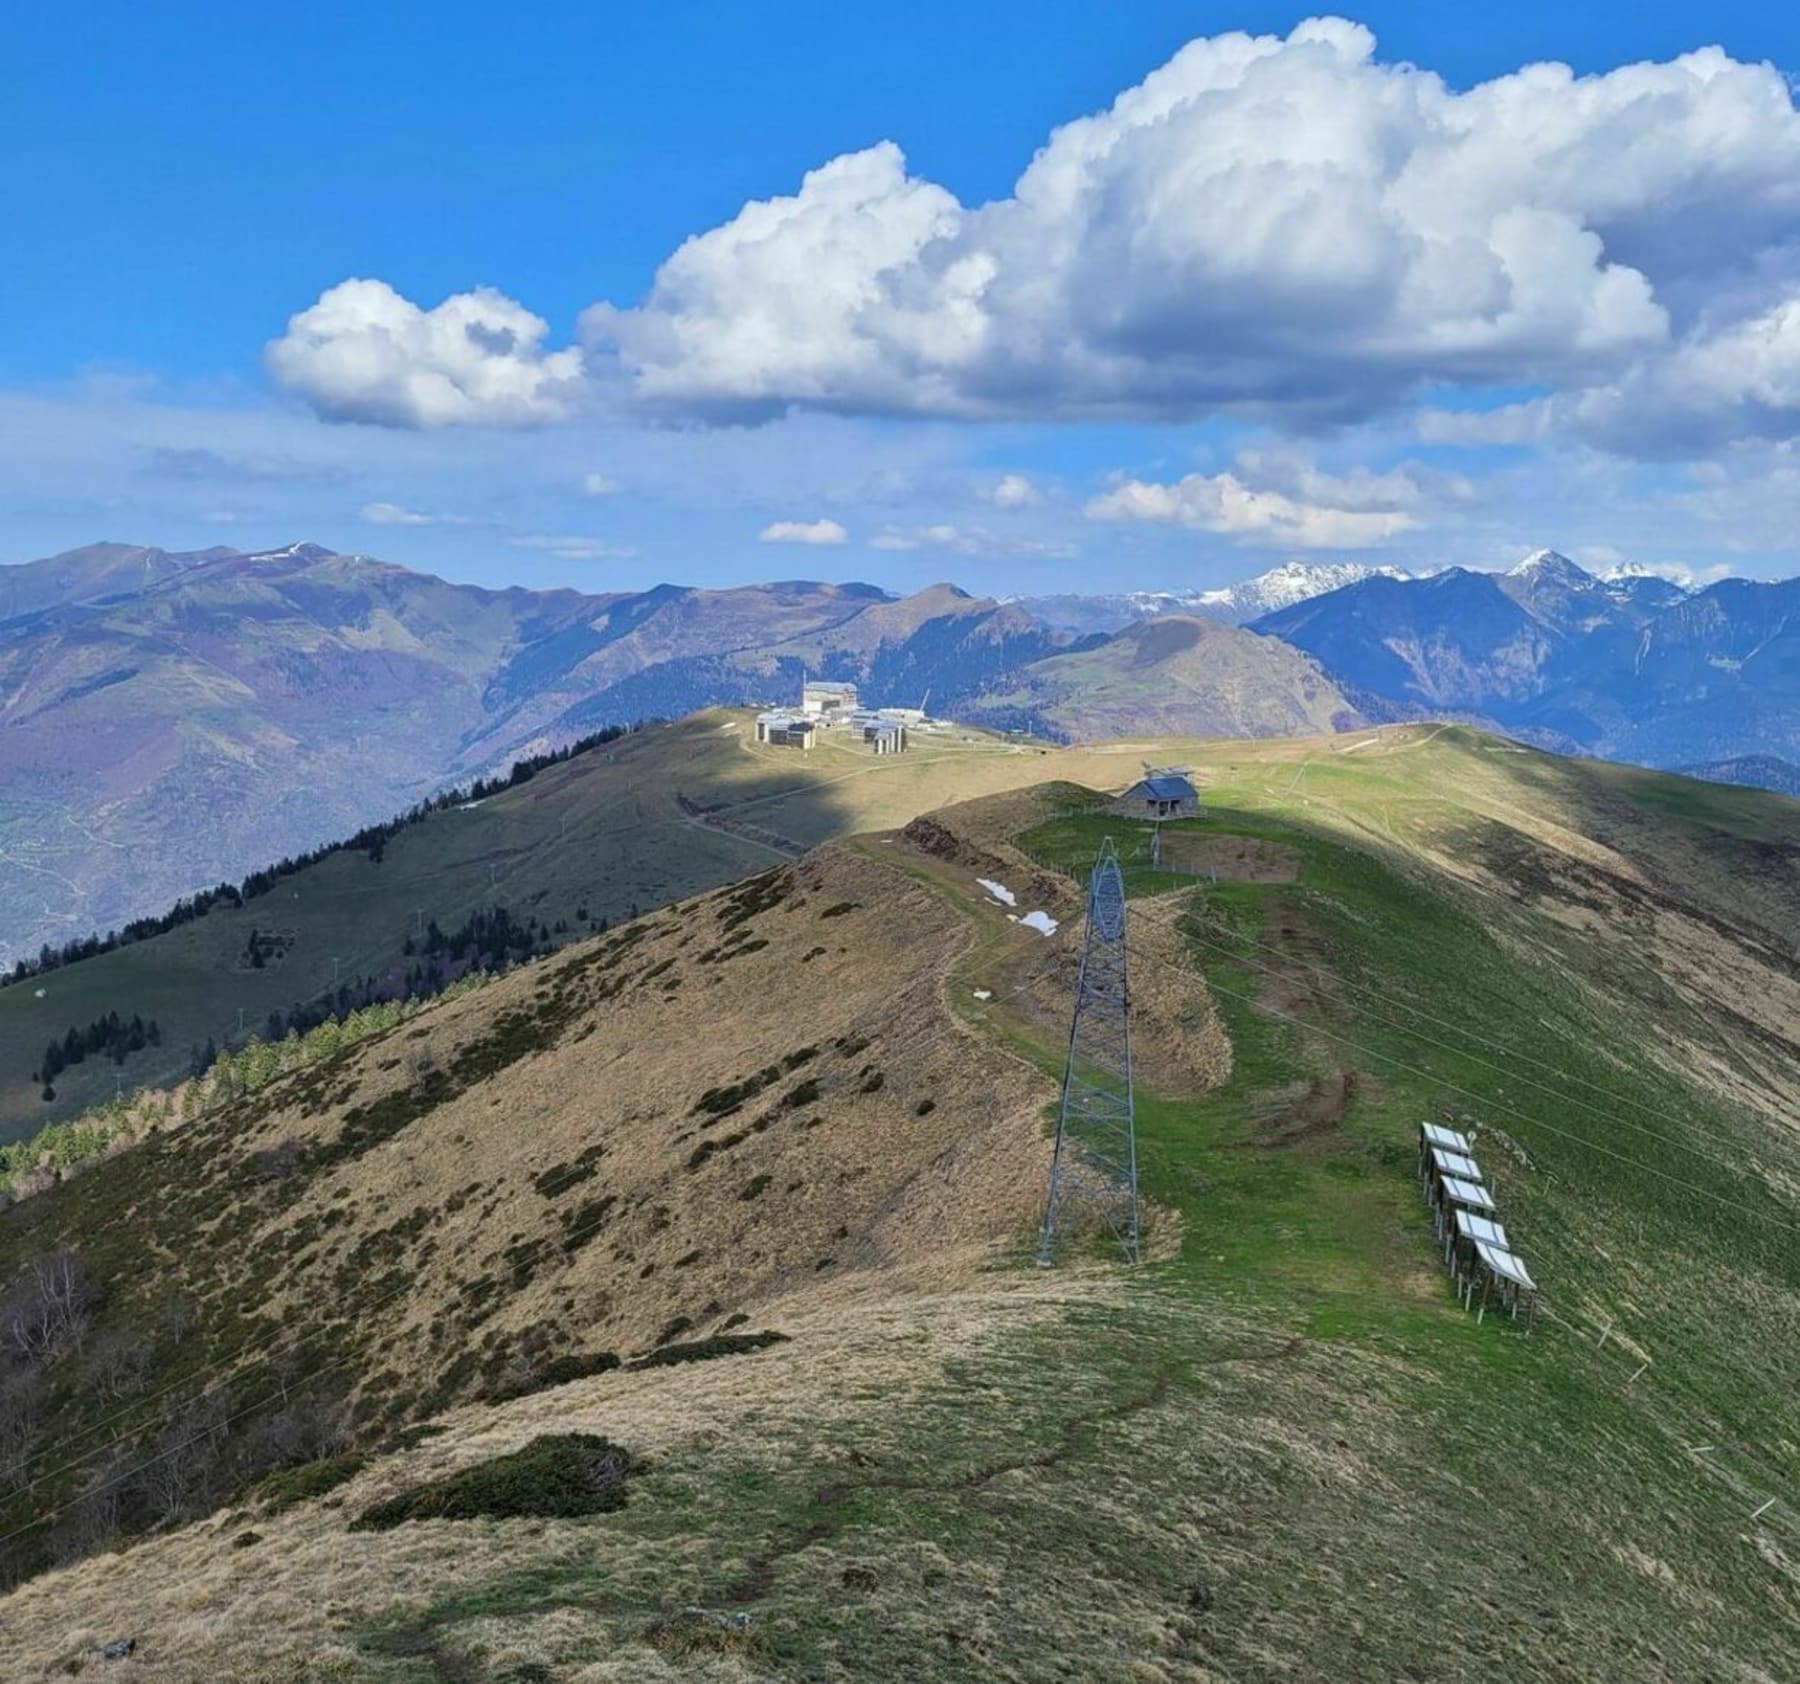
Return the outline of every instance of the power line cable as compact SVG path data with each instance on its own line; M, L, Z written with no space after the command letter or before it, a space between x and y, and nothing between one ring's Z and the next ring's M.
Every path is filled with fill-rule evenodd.
M258 1341L249 1335L243 1341L190 1374L128 1404L84 1428L57 1446L64 1452L112 1424L185 1387L205 1373L228 1378L235 1372L235 1362ZM25 1496L40 1486L81 1467L134 1435L121 1434L69 1461L34 1477L29 1483L18 1488L14 1495ZM322 1338L328 1329L322 1327L298 1337L266 1359L268 1364L287 1358ZM364 1307L364 1314L375 1312L413 1288L410 1282L391 1289ZM1008 998L1029 987L1054 970L1055 959L996 998ZM222 1387L209 1382L193 1393L189 1403L198 1403ZM572 1229L566 1239L590 1231L606 1219L602 1217L597 1223ZM329 1371L334 1364L310 1373L309 1378ZM1 1546L8 1537L0 1537Z
M187 1447L219 1432L223 1427L292 1390L291 1384L282 1386L227 1416L224 1422L214 1424L193 1438L97 1487L102 1491L148 1468ZM42 1475L17 1490L13 1495L24 1496L45 1482L77 1469L129 1439L132 1434L119 1434L105 1443ZM0 1536L0 1547L58 1515L93 1493L84 1492L9 1533ZM265 1368L321 1338L330 1329L321 1327L311 1334L300 1337L266 1360ZM302 1379L316 1379L364 1354L360 1351L351 1351L303 1373ZM598 1231L610 1218L604 1214L589 1222L571 1227L564 1242ZM411 1281L379 1297L363 1308L365 1315L379 1309L400 1295L414 1289ZM220 1370L245 1351L254 1340L247 1339L226 1356L214 1359L208 1366ZM117 1412L111 1419L151 1402L184 1384L186 1380L174 1383L148 1398L138 1400L125 1411ZM205 1386L193 1394L189 1404L197 1404L220 1388ZM99 1428L97 1423L59 1446L65 1449Z
M1378 1059L1427 1081L1434 1082L1478 1103L1486 1104L1541 1129L1730 1208L1746 1210L1745 1206L1610 1148L1598 1142L1547 1123L1503 1101L1494 1100L1391 1055L1363 1045L1349 1038L1271 1006L1239 991L1226 988L1201 971L1184 969L1154 954L1144 954L1142 961L1166 970L1188 982L1195 982L1239 1001L1252 1009L1288 1022L1301 1029L1322 1035L1369 1057ZM227 1417L226 1421L97 1487L102 1491L143 1471L194 1443L220 1430L220 1426L236 1420L273 1400L276 1395L285 1395L285 1387L281 1394L271 1393ZM75 1470L123 1442L130 1436L123 1434L36 1478L18 1493L23 1496L49 1480ZM101 1422L90 1425L72 1439L65 1441L63 1448L80 1442L111 1420L117 1420L177 1388L182 1382L172 1383L147 1399L140 1399ZM86 1492L36 1517L11 1533L0 1535L0 1546L44 1524L93 1493ZM1055 964L1054 960L996 997L1011 998L1051 973ZM322 1337L327 1329L321 1328L291 1342L278 1356L289 1356ZM247 1339L236 1348L208 1365L213 1371L224 1371L253 1342ZM360 1353L348 1353L311 1371L307 1377L315 1379L343 1365ZM1459 1057L1471 1056L1460 1050L1434 1041L1415 1030L1384 1020L1404 1034L1412 1034ZM410 1282L378 1298L367 1309L378 1309L411 1288ZM1166 1167L1176 1167L1159 1149L1146 1141L1150 1154ZM1777 1218L1758 1218L1799 1234L1800 1226ZM194 1403L203 1399L214 1388L202 1387L193 1397ZM1221 951L1230 951L1215 943L1205 943ZM1554 1097L1569 1098L1544 1088ZM1661 1140L1650 1131L1638 1130ZM586 1231L578 1227L571 1234ZM686 822L676 820L657 823Z

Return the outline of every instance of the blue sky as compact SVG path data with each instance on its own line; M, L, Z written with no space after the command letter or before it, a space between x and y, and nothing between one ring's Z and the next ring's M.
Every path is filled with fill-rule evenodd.
M12 331L0 336L0 559L20 560L102 536L168 545L273 545L301 535L483 582L617 586L810 574L1017 591L1216 583L1289 558L1498 565L1542 542L1594 561L1787 574L1800 521L1800 126L1783 73L1800 67L1800 17L1777 6L1360 6L1348 25L1305 29L1294 7L1022 5L413 8L39 7L9 25L5 291ZM1051 135L1126 98L1089 146ZM1520 68L1547 59L1572 68L1566 86Z

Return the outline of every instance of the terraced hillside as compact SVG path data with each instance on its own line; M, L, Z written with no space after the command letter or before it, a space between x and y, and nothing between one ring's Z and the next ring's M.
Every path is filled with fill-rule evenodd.
M1798 1046L1800 883L1790 805L1774 797L1547 759L1472 733L1411 730L1300 745L1189 745L1208 815L1149 841L1069 782L981 799L849 841L582 943L16 1207L0 1232L10 1270L73 1246L94 1287L32 1372L45 1410L23 1437L0 1525L17 1570L65 1558L0 1599L0 1671L28 1679L99 1667L98 1644L138 1639L119 1675L158 1679L964 1678L1778 1680L1800 1669ZM1078 926L1078 872L1103 833L1119 840L1129 869L1150 1261L1131 1274L1081 1247L1048 1273L1028 1264ZM1470 1126L1547 1306L1532 1339L1453 1304L1411 1173L1421 1117ZM600 1438L613 1447L604 1485L538 1475ZM227 1446L178 1491L151 1473L198 1437ZM196 1432L184 1416L207 1379L231 1393ZM121 1555L79 1559L110 1526L143 1536ZM140 1371L96 1357L125 1336L149 1347ZM1052 939L1012 921L1029 904L1064 920ZM252 1430L308 1403L286 1436ZM1012 916L976 880L1010 886Z

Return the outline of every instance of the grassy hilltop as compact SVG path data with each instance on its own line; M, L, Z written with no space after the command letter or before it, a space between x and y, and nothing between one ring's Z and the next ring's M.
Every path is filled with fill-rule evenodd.
M330 998L338 984L369 978L399 986L432 921L448 933L494 907L539 924L553 945L753 872L846 830L904 821L945 797L1030 780L1025 757L985 733L967 732L921 744L917 754L883 762L832 738L809 756L759 747L749 740L749 713L718 710L606 743L479 802L435 812L389 838L377 863L364 850L338 849L240 906L217 905L201 919L0 991L0 1140L14 1138L112 1097L117 1087L167 1083L185 1072L194 1046L236 1044L272 1012ZM163 1040L117 1066L107 1057L89 1058L58 1075L52 1103L30 1077L48 1040L111 1012L157 1018ZM265 952L261 967L250 958L253 931Z
M1106 786L1126 783L1154 756L1192 746L1150 741L1053 750L962 727L917 739L907 755L879 758L831 733L809 754L755 744L748 710L716 709L602 744L481 801L433 813L389 838L377 862L361 849L337 849L239 907L218 904L201 919L0 991L0 1144L114 1098L119 1088L168 1084L186 1073L194 1047L238 1045L274 1012L330 1000L338 985L371 980L401 991L431 922L449 933L499 908L555 946L855 832L898 826L938 805L1065 776ZM49 1103L31 1077L49 1040L111 1013L157 1020L162 1044L133 1053L122 1065L93 1056L58 1074ZM265 956L260 968L250 958L253 933Z
M1061 1679L1779 1680L1800 1671L1800 955L1796 808L1774 796L1544 757L1469 731L1412 728L1304 743L1123 745L1044 756L993 749L830 782L817 755L758 822L816 851L592 937L133 1150L4 1215L0 1259L8 1274L72 1247L92 1279L91 1300L30 1371L41 1411L11 1456L0 1526L17 1589L0 1599L0 1672L27 1679L102 1668L95 1645L136 1635L130 1675L154 1680ZM1079 932L1079 875L1109 833L1127 862L1149 1262L1129 1274L1089 1247L1048 1273L1029 1266ZM1509 1229L1545 1288L1547 1312L1531 1340L1453 1304L1411 1172L1420 1118L1474 1126ZM1208 816L1164 830L1161 872L1137 827L1090 811L1146 758L1194 765ZM1007 919L978 876L1065 920L1049 940Z

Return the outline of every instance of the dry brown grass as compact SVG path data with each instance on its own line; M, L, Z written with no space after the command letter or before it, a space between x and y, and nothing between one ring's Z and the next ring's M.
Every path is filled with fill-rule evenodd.
M622 1588L617 1605L604 1612L562 1611L607 1656L622 1629L640 1637L654 1620L679 1611L685 1593L713 1563L706 1534L668 1542L649 1571L635 1559L639 1545L618 1524L581 1522L425 1522L377 1533L347 1533L347 1520L374 1501L514 1450L544 1432L601 1431L643 1455L652 1467L703 1471L721 1462L782 1465L809 1439L823 1473L832 1465L831 1440L842 1423L896 1421L959 1360L977 1357L998 1340L1040 1327L1107 1290L1097 1277L1020 1273L975 1289L933 1291L933 1266L924 1263L878 1282L843 1279L783 1303L782 1324L793 1340L747 1357L580 1381L504 1405L456 1410L442 1420L447 1432L412 1451L388 1456L331 1496L254 1523L262 1541L244 1550L229 1547L246 1519L227 1512L115 1556L42 1576L7 1597L0 1632L0 1669L8 1679L56 1678L84 1651L126 1632L139 1638L139 1654L116 1676L165 1684L232 1684L383 1676L376 1663L345 1640L346 1632L418 1615L448 1591L506 1577L525 1558L546 1575L572 1563L603 1564ZM654 1643L635 1641L574 1677L602 1680L696 1675L661 1658ZM500 1663L519 1633L494 1630L490 1660ZM767 1676L761 1669L698 1676ZM484 1642L479 1624L466 1640Z
M245 1250L341 1211L275 1291L298 1320L373 1234L427 1213L403 1260L410 1288L370 1317L365 1370L407 1373L418 1390L477 1337L460 1333L471 1282L499 1281L479 1338L494 1342L548 1327L558 1349L634 1351L713 1330L735 1316L789 1333L793 1343L728 1361L600 1377L449 1415L447 1434L379 1462L332 1496L269 1519L224 1515L128 1552L31 1581L0 1605L0 1654L25 1677L62 1664L121 1624L145 1640L130 1674L160 1679L374 1676L338 1638L348 1628L403 1618L455 1584L502 1571L526 1538L534 1561L555 1568L551 1534L534 1521L471 1529L434 1524L346 1537L345 1518L401 1488L513 1449L538 1431L600 1430L650 1457L730 1442L735 1458L782 1455L798 1419L818 1438L879 1400L898 1408L1004 1332L1037 1324L1095 1288L1070 1275L993 1274L996 1252L1028 1237L1041 1203L1052 1083L1029 1060L1004 1054L948 1006L944 980L991 925L1029 977L1008 1010L1061 1032L1075 952L1074 890L1003 847L996 870L1071 923L1049 943L988 912L971 918L965 864L895 841L888 861L872 850L821 849L782 874L768 904L739 922L734 890L655 914L616 960L592 942L442 1007L347 1058L323 1107L299 1090L230 1144L242 1158L290 1135L329 1151L355 1108L401 1098L522 1014L548 1010L559 982L581 1002L544 1050L527 1053L413 1119L391 1138L319 1175ZM1212 1082L1230 1057L1202 984L1184 987L1153 966L1136 1002L1143 1056ZM733 1114L715 1120L696 1102L793 1054L797 1060ZM564 1254L562 1213L603 1194L617 1201L596 1238ZM538 1178L598 1146L594 1175L549 1198ZM675 1659L640 1647L631 1669L580 1676L647 1678ZM528 1280L509 1276L510 1259L537 1241L545 1252ZM1034 818L1040 798L1009 796L1003 823ZM240 1550L228 1542L252 1522L262 1541ZM693 1154L708 1140L734 1141L695 1166ZM708 1658L727 1677L741 1655ZM654 1605L668 1612L666 1573Z
M550 1255L524 1289L505 1293L490 1330L557 1324L588 1348L646 1349L678 1317L696 1333L849 1271L921 1259L949 1273L1029 1210L996 1198L992 1188L1029 1180L1041 1148L1035 1117L1046 1095L1020 1068L976 1066L940 1002L936 981L964 939L957 919L916 885L867 861L826 849L794 870L791 895L741 928L766 948L704 963L719 946L728 897L688 902L657 918L623 963L628 974L658 974L577 1015L552 1050L530 1054L417 1119L393 1139L319 1180L282 1220L296 1225L337 1207L350 1212L287 1289L297 1300L344 1261L371 1230L431 1210L431 1247L417 1248L412 1287L383 1330L389 1356L427 1364L426 1328L473 1280L506 1275L508 1251L542 1240ZM535 993L574 959L532 968L430 1016L396 1068L387 1042L365 1050L345 1076L360 1106L405 1088L421 1067L443 1067L512 1012L533 1010ZM749 1078L774 1059L812 1047L818 1051L722 1120L694 1110L703 1093ZM341 1126L342 1105L317 1116L279 1108L241 1143L247 1153L291 1135L329 1142ZM954 1158L996 1159L1004 1169L975 1201L919 1196ZM618 1201L595 1237L564 1255L561 1216L604 1194ZM549 1199L533 1180L599 1146L594 1176ZM805 1083L817 1083L816 1101L784 1104ZM691 1169L694 1152L744 1135ZM442 1208L462 1188L479 1189L455 1213ZM903 1205L930 1222L888 1220ZM848 901L856 910L825 920L820 912Z
M235 1235L220 1263L226 1296L260 1294L283 1327L298 1333L354 1279L378 1295L359 1306L347 1372L403 1409L464 1364L449 1397L493 1386L558 1350L638 1352L715 1331L732 1319L779 1328L810 1348L797 1367L788 1347L709 1366L746 1375L807 1372L807 1418L829 1420L836 1359L808 1331L842 1324L836 1347L861 1356L890 1338L896 1292L928 1299L970 1285L1036 1220L1048 1150L1041 1117L1054 1088L1023 1061L972 1056L971 1032L947 1010L941 979L970 939L961 913L903 872L853 852L825 848L764 883L691 901L437 1007L393 1034L357 1047L325 1075L259 1094L256 1118L219 1143L218 1184L227 1189L259 1150L295 1138L329 1165L297 1178L261 1225ZM39 1663L80 1649L69 1630L89 1620L97 1633L156 1606L191 1642L286 1627L319 1585L276 1607L292 1533L275 1522L266 1543L230 1551L218 1523L26 1586L0 1606L0 1649ZM649 1414L668 1409L665 1433L706 1418L713 1383L702 1365L612 1381ZM530 1399L394 1465L413 1474L540 1418ZM383 1101L417 1110L398 1130L350 1159L328 1162L344 1133ZM729 1115L714 1116L704 1098L788 1063ZM945 1349L988 1313L955 1303L941 1312ZM319 1642L347 1616L334 1591L305 1626ZM199 1236L154 1231L144 1241L174 1262ZM404 1601L414 1539L381 1567ZM593 1152L592 1175L546 1192L545 1172L576 1169ZM418 1096L462 1067L461 1090L433 1105ZM497 1049L511 1026L543 1041L539 1050ZM363 1479L335 1499L357 1505L382 1492ZM338 1575L313 1557L288 1583ZM328 1643L305 1676L331 1677ZM897 1368L865 1382L892 1390L905 1378ZM485 1075L458 1065L487 1046Z

